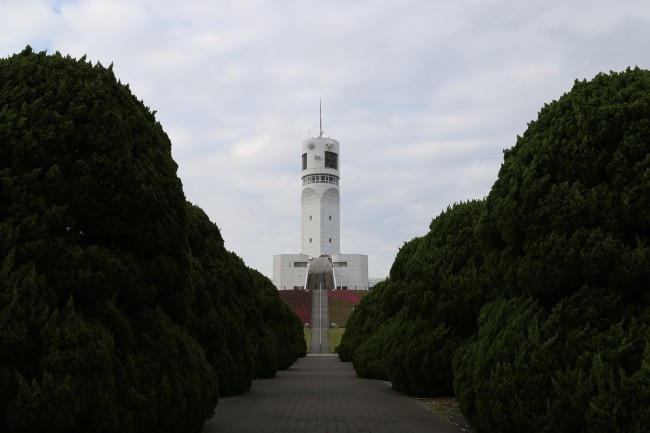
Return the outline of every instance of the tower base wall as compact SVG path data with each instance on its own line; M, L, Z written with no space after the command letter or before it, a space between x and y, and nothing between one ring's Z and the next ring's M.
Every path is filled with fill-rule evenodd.
M282 254L273 256L273 276L272 281L279 290L291 290L304 288L306 282L308 269L309 256L301 254Z
M337 289L352 290L369 290L368 265L368 256L360 254L337 254L332 256L332 262Z

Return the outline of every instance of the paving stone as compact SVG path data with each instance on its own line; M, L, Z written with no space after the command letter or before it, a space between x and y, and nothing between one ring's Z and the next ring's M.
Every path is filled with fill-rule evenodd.
M358 378L350 363L342 363L336 355L311 354L299 360L288 370L279 372L275 378L254 381L250 391L242 395L220 399L213 418L207 421L204 427L204 433L285 433L289 432L312 433L345 433L349 432L388 433L460 433L461 429L419 405L415 400L391 390L390 385L382 381Z

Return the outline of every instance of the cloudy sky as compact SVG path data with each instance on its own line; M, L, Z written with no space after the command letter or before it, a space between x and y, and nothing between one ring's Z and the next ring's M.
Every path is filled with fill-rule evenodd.
M270 278L273 254L300 252L301 141L319 133L319 102L322 98L324 135L341 142L341 252L369 254L370 277L385 277L401 244L428 231L429 221L453 203L486 196L499 173L503 149L512 147L542 106L569 91L575 79L590 79L599 72L620 71L632 65L650 69L650 3L646 0L456 0L412 0L0 0L0 58L19 52L28 44L38 51L58 52L114 66L115 75L152 109L170 137L187 198L202 208L221 229L227 247Z

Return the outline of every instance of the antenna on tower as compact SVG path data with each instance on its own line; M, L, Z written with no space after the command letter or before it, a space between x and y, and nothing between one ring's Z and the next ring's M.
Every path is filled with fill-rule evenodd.
M324 131L322 128L322 100L319 100L319 117L320 123L319 132L320 130L319 138L322 138L322 133L323 135Z

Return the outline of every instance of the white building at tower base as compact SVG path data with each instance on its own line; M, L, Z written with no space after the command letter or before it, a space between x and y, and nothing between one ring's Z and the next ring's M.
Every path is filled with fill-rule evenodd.
M368 256L360 254L336 254L326 258L331 261L333 274L333 285L336 289L351 290L369 290L368 267ZM300 254L281 254L273 256L273 282L279 290L295 290L307 288L308 278L308 268L310 265L310 259L308 255Z

